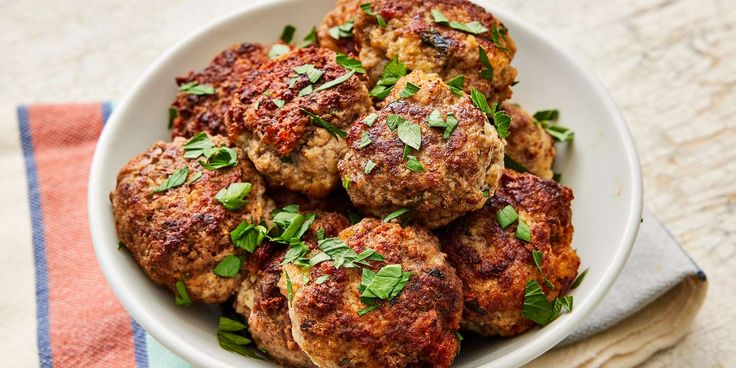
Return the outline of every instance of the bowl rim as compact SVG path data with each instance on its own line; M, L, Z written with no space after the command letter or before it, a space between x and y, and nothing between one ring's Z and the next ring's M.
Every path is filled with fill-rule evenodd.
M604 104L606 112L611 118L624 147L626 164L631 168L628 176L629 182L624 184L631 188L624 234L611 263L585 302L576 306L576 310L560 320L532 343L526 344L483 366L517 366L525 364L552 348L573 331L574 327L587 317L604 298L621 272L631 252L639 228L643 205L641 168L633 139L620 111L602 83L571 49L562 41L552 38L534 26L485 0L471 0L487 9L500 19L514 23L545 43L549 44L560 57L580 74L592 88L590 92L595 94ZM106 280L125 310L150 334L168 349L192 364L205 367L223 366L222 362L208 355L186 339L162 328L153 315L136 303L123 278L106 267L102 267L108 260L104 248L108 235L98 224L98 219L105 214L99 203L101 198L106 197L108 189L100 188L101 177L104 166L103 152L107 151L113 136L111 126L118 125L122 112L132 107L132 100L148 79L160 71L165 63L180 49L200 38L207 37L216 28L235 21L250 12L271 7L281 7L286 3L304 0L256 0L199 28L170 47L151 64L116 107L102 131L94 152L89 174L87 201L90 231L96 256Z

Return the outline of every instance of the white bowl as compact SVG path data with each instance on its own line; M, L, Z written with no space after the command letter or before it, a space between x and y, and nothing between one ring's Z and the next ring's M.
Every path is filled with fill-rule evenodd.
M571 53L512 15L480 2L505 23L519 50L513 63L517 68L520 82L514 89L514 99L530 111L546 108L560 108L562 124L575 130L576 137L573 144L561 147L555 170L563 173L562 182L574 189L575 199L573 206L575 232L573 244L582 260L581 269L591 268L585 280L574 292L575 308L549 325L510 339L481 339L465 343L456 365L462 367L487 366L516 366L526 363L551 348L571 332L604 297L618 276L632 247L639 225L642 206L641 178L637 154L621 115L601 84ZM114 187L117 172L128 160L159 139L167 140L168 107L176 92L174 77L192 69L199 70L217 53L231 44L247 41L274 42L285 24L297 25L301 37L334 6L334 0L280 0L267 3L252 3L242 10L201 29L172 48L157 60L114 111L102 133L92 163L89 185L89 220L97 258L112 289L129 313L155 338L173 352L197 366L206 367L273 366L273 363L253 360L220 349L215 333L218 309L200 305L187 308L177 307L170 292L151 283L126 251L117 251L117 238L108 194Z

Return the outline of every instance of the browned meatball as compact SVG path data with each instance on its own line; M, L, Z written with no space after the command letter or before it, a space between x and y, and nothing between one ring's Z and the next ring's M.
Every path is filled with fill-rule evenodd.
M446 81L464 74L466 92L473 86L487 96L492 103L511 97L511 86L516 76L516 70L510 64L516 50L515 44L501 22L481 7L466 0L378 0L372 2L372 9L388 23L386 27L379 26L376 17L359 10L356 15L353 33L361 62L374 82L380 77L386 64L396 56L410 70L419 70L429 73L436 73ZM478 22L488 30L476 35L436 22L432 10L439 11L448 21L461 23ZM485 50L491 69L482 62L480 48ZM347 7L347 11L352 11L353 7Z
M509 130L510 134L506 139L507 144L504 152L512 159L534 174L547 179L551 179L553 175L552 165L556 154L553 138L548 134L540 124L535 123L533 117L520 106L518 104L504 103L503 108L512 119Z
M383 256L384 261L370 260L364 269L341 267L337 269L331 259L307 269L289 263L283 267L289 277L290 284L283 275L280 283L282 294L289 295L288 284L292 287L292 299L289 308L294 338L316 365L323 367L351 366L356 367L449 367L459 351L459 342L455 334L459 326L462 310L462 294L461 283L439 249L436 237L420 227L402 227L395 223L384 223L376 219L366 219L342 231L339 236L342 243L358 254L370 248ZM386 265L400 265L402 272L408 272L408 280L398 295L365 314L358 314L367 307L362 301L359 286L365 281L366 269L377 272Z
M465 306L463 318L463 327L487 335L513 336L522 333L533 327L534 323L522 316L526 282L532 279L537 280L550 301L567 291L575 277L580 263L579 258L571 247L573 228L571 221L572 214L570 205L573 195L571 190L551 180L546 180L530 174L520 174L510 170L505 170L496 193L481 210L473 212L454 222L440 234L442 247L463 282ZM503 229L497 219L497 213L510 204L529 227L531 235L531 243L515 237L518 221ZM543 253L542 270L554 288L545 285L544 278L533 263L532 249Z
M292 328L287 309L287 298L281 294L278 284L282 271L281 264L288 246L280 244L265 242L248 259L246 266L251 277L243 282L235 303L235 309L248 319L249 330L258 347L264 350L279 364L297 367L315 367L308 356L301 350L292 337ZM333 237L350 224L344 216L334 213L317 211L317 216L302 240L311 249L317 249L317 233L322 230L325 237Z
M415 71L399 81L372 124L358 123L351 128L348 138L349 149L339 165L341 175L348 186L348 194L355 205L372 215L382 217L401 208L411 208L413 220L430 228L442 226L465 213L481 208L495 187L503 169L503 143L483 113L475 107L469 97L455 95L437 75ZM400 137L413 126L421 132L420 147L405 153L405 141ZM428 119L435 110L443 121L457 121L456 128L429 127ZM408 82L420 87L413 96L404 99L399 96ZM372 170L367 170L365 165L376 165ZM397 119L406 120L397 125Z
M176 99L172 104L172 108L177 109L177 117L173 120L172 129L172 136L188 138L199 132L204 131L212 135L226 135L226 130L224 122L225 115L230 105L231 98L237 87L240 80L247 73L257 68L268 60L268 46L250 43L244 43L239 45L235 45L217 55L205 69L198 73L193 71L175 79L179 86L195 83L205 89L209 86L215 91L212 95L207 91L201 92L181 91L177 93Z
M257 222L261 221L270 209L267 201L264 197L265 183L249 161L237 150L239 157L237 166L215 170L209 170L202 167L196 159L188 159L184 157L183 145L187 140L178 137L172 143L158 142L126 164L118 174L116 189L110 194L119 239L131 252L136 261L153 281L176 291L175 284L179 281L183 281L190 299L210 303L221 303L236 292L242 278L241 273L231 278L217 276L213 271L216 265L226 256L243 254L242 249L235 249L228 234L247 218ZM240 209L228 210L215 197L218 192L234 183L252 183L250 192L245 198L248 202ZM174 173L188 167L187 183L158 193L153 192ZM230 144L224 137L212 137L213 142L219 146Z
M357 54L354 37L345 33L337 33L336 27L342 27L349 29L351 23L355 21L356 16L361 12L360 5L367 1L357 0L338 0L336 8L327 14L322 22L317 29L319 43L321 47L325 47L333 50L339 52L354 56L358 55Z
M349 72L335 62L336 53L328 49L309 47L296 50L266 64L245 78L227 115L227 123L230 138L245 151L256 167L273 186L280 186L318 198L326 196L338 185L337 163L347 149L344 139L338 137L360 116L373 110L366 86L354 75L330 88L340 78L347 77ZM315 114L330 126L330 131L308 114ZM315 80L310 83L310 76ZM312 68L311 72L303 71Z

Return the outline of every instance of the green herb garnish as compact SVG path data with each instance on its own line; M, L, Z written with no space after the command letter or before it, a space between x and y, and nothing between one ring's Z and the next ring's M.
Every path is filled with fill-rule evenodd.
M315 284L320 285L327 281L330 277L329 275L322 275L315 280Z
M272 99L272 101L277 107L278 108L282 108L284 106L285 102L284 100L280 99Z
M443 136L444 139L448 139L457 126L458 120L452 114L448 114L446 120L443 120L440 112L437 108L427 117L427 122L430 127L437 127L445 129Z
M552 302L548 301L539 284L536 280L533 279L528 281L525 287L525 297L522 311L522 315L526 318L536 323L541 326L545 326L551 322L559 316L563 307L570 312L573 306L573 300L572 296L566 296L558 298Z
M200 132L192 136L183 146L184 152L184 157L190 159L195 159L203 155L209 156L214 147L214 144L206 133Z
M353 29L354 21L350 20L342 24L333 27L328 30L328 34L333 38L337 40L341 38L349 38L353 37Z
M497 213L497 220L500 226L505 229L506 228L513 223L518 219L518 215L514 208L510 205L507 205Z
M202 160L197 161L204 167L209 170L216 170L218 169L236 166L238 161L237 152L233 148L225 147L219 147L212 150L206 162Z
M402 98L408 98L414 96L419 89L419 87L409 82L407 82L404 89L400 92L399 97Z
M416 150L419 150L421 145L421 128L417 125L407 120L402 120L398 125L397 130L397 134L400 140L405 144Z
M242 208L248 201L244 199L250 192L252 187L251 183L231 183L228 188L222 188L214 197L229 210L236 210Z
M290 52L290 48L288 45L280 44L274 44L270 49L268 53L268 57L272 60L280 57Z
M587 267L583 272L578 275L571 285L571 289L575 289L580 286L580 285L587 274L589 269Z
M388 95L398 79L406 75L407 71L406 65L398 61L398 57L394 57L384 68L383 72L381 77L375 86L370 92L370 95L378 99L383 99Z
M516 237L526 242L531 242L531 233L528 225L523 219L519 218L516 233Z
M325 83L316 88L315 91L320 91L328 89L338 85L346 81L356 73L353 71L349 71L351 72L346 73L339 77L331 81Z
M417 158L414 156L409 155L408 157L407 168L412 171L417 172L424 172L425 170L424 168Z
M445 16L440 10L435 8L430 11L432 15L435 23L453 28L464 32L469 33L476 35L484 33L489 30L479 22L475 21L464 23L457 22L453 21L449 21Z
M342 53L337 53L335 61L336 63L349 70L354 72L363 74L366 72L362 65L360 61L352 58Z
M299 44L298 48L302 48L315 44L317 41L317 34L316 27L312 27L312 28L308 34L304 37L303 41Z
M305 64L294 68L294 71L299 75L306 75L311 83L315 83L321 78L324 73L324 71L320 69L315 68L313 64Z
M370 174L376 166L376 165L372 160L368 160L365 165L364 169L364 173L366 174Z
M350 185L351 181L351 178L348 176L346 176L342 178L342 185L345 190L349 190Z
M464 95L463 91L465 80L464 75L458 75L452 79L447 82L448 85L453 93L460 96Z
M190 82L180 86L179 91L194 95L210 95L215 94L215 90L212 86L204 84L200 84L196 82Z
M285 269L284 273L286 281L287 293L287 297L289 305L291 305L293 297L293 289L291 280L289 274Z
M285 44L289 44L292 42L296 29L293 25L286 25L284 28L280 37L280 40L284 42Z
M383 17L379 14L375 13L375 12L372 7L372 3L364 3L360 5L360 7L365 13L376 18L377 24L381 27L387 27L387 23Z
M313 91L313 86L310 84L309 84L298 92L298 96L300 97L308 95L312 93Z
M371 249L367 249L358 254L350 248L340 238L327 238L318 241L318 245L322 252L314 257L314 261L310 260L310 266L323 261L332 260L335 270L341 267L352 268L358 267L358 265L368 265L367 260L380 261L384 261L383 256Z
M379 307L380 300L389 300L398 296L404 288L412 273L403 271L400 264L391 264L382 267L377 273L367 268L362 268L362 279L358 289L361 293L361 301L368 307L357 312L361 316Z
M493 79L494 70L491 64L487 54L486 50L479 46L478 45L479 53L479 59L484 69L481 70L481 76L486 79L490 81Z
M233 255L228 255L219 262L214 269L214 273L220 277L231 278L237 275L237 274L240 269L242 261L240 257Z
M358 149L361 149L371 144L373 142L372 141L369 135L364 131L362 132L361 133L361 137L358 145Z
M264 226L249 223L247 220L243 220L230 234L231 240L235 246L243 249L252 254L258 246L262 243L268 231Z
M347 137L347 133L344 131L339 129L333 125L323 119L319 116L306 109L302 108L302 111L306 113L311 119L311 121L320 125L334 136L343 138Z
M528 172L528 169L521 164L512 159L508 154L504 155L504 165L505 167L521 173Z
M384 223L387 223L394 219L395 219L401 216L410 211L410 209L408 208L402 208L400 209L395 211L386 216L383 220Z
M176 282L175 287L176 288L175 301L176 305L183 306L188 306L192 304L192 302L187 292L184 282L180 280Z
M173 126L174 121L178 116L178 111L177 109L173 107L169 107L168 113L169 111L168 125L168 129L171 129Z
M153 190L153 193L159 193L167 191L169 189L175 188L184 184L189 172L189 168L185 166L172 174L163 183Z
M372 113L368 115L362 120L362 123L368 126L372 126L375 122L378 117L379 116L375 113Z
M493 114L493 121L496 128L498 134L501 139L504 139L510 135L509 129L511 122L511 117L502 111L498 111Z
M534 263L536 267L540 273L544 278L545 285L550 289L555 289L554 285L547 277L545 273L542 268L543 260L543 253L540 251L536 250L532 250L532 258Z

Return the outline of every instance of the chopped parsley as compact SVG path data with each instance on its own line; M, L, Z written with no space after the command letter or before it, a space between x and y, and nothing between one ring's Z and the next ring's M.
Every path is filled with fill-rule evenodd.
M264 356L257 350L246 346L251 344L252 342L248 335L247 324L232 318L224 317L220 317L218 323L217 335L219 345L225 350L245 356L258 359L263 360Z
M554 285L547 277L545 273L542 268L543 260L543 253L540 251L536 250L532 250L532 258L535 265L538 270L542 275L544 277L544 281L546 285L549 289L555 289Z
M496 111L493 115L493 121L496 128L498 134L500 138L504 139L509 136L510 132L509 133L509 129L511 122L511 117L502 111Z
M280 40L284 42L285 44L289 44L292 42L296 29L293 25L286 25L284 28L280 37Z
M378 117L379 116L375 113L372 113L368 115L362 120L362 123L368 126L372 126L375 122Z
M486 50L479 46L478 45L479 53L479 59L484 69L481 70L481 76L486 79L490 81L493 79L494 70L491 64L487 54Z
M562 174L557 172L553 172L553 178L552 178L554 181L559 183L561 181L562 175Z
M538 121L540 122L545 121L557 121L559 118L559 110L555 109L552 109L548 110L542 110L537 112L533 114L533 118Z
M362 132L361 133L361 137L359 142L358 143L358 149L360 149L364 148L372 143L372 141L369 135L364 131Z
M313 91L313 86L310 84L309 84L298 92L298 96L300 97L308 95L312 93Z
M505 35L507 32L505 28L500 28L500 31L496 23L494 23L491 29L491 40L497 48L507 52L510 51L500 43L500 41L501 35Z
M347 69L356 73L364 74L366 71L362 66L361 62L346 55L342 53L337 53L335 61L338 64Z
M191 184L195 182L201 178L203 174L201 170L195 172L190 179L186 184Z
M334 136L343 138L347 137L347 133L344 131L339 129L333 125L323 119L319 116L306 109L302 108L302 111L306 113L311 119L311 121L320 125Z
M211 170L216 170L218 169L236 166L238 161L237 152L233 148L225 147L219 147L210 151L208 158L205 151L205 156L207 157L207 161L199 160L200 165L206 169Z
M209 157L210 153L214 148L214 144L211 140L209 136L204 132L199 132L190 138L183 146L185 152L183 157L190 159L195 159L203 155Z
M394 219L395 219L411 211L410 210L409 208L402 208L393 212L386 216L383 220L384 223L387 223Z
M376 165L372 160L368 160L365 165L364 169L364 173L366 174L370 174L376 166Z
M427 122L430 127L436 127L443 128L445 131L443 135L443 139L448 139L457 126L458 122L457 118L455 118L453 114L447 114L447 119L443 121L441 113L437 108L427 117Z
M346 214L347 217L351 223L351 224L355 224L361 221L363 218L361 215L355 212L348 210Z
M302 48L315 44L317 41L317 34L316 27L312 27L312 28L308 34L304 37L303 41L299 44L298 48Z
M358 254L344 243L340 238L327 238L318 241L318 247L323 251L315 256L310 261L311 266L323 261L332 260L335 270L341 267L352 268L358 267L358 265L368 265L368 260L377 261L383 261L384 257L372 249L367 249Z
M285 102L284 100L280 99L272 99L272 101L277 107L278 108L282 108L284 106Z
M476 107L486 114L491 114L495 112L491 108L488 103L486 97L479 91L472 86L470 97Z
M459 75L448 81L447 82L448 85L453 93L457 95L462 96L463 95L463 91L465 80L464 75Z
M451 28L476 35L488 32L488 29L479 22L475 21L465 23L450 21L446 17L439 9L434 8L431 11L435 23L442 25L451 27Z
M394 57L384 68L382 75L375 86L370 92L371 96L381 100L388 96L398 79L406 75L407 71L406 65L398 61L398 57Z
M320 285L327 281L330 277L329 275L322 275L315 280L315 284Z
M178 111L177 109L173 107L169 107L168 113L169 111L168 120L168 129L170 129L173 127L174 121L178 116Z
M536 112L533 116L535 123L541 125L550 136L552 136L555 141L560 142L574 141L574 132L568 128L556 124L559 118L559 111L555 109L545 110Z
M379 14L375 13L375 12L372 7L372 3L362 3L364 4L360 4L360 8L367 14L370 16L374 16L376 18L377 24L381 27L387 27L387 23L383 17Z
M189 172L189 168L186 166L171 174L163 183L153 190L153 193L157 193L164 192L170 189L178 187L184 184Z
M536 280L533 279L528 281L525 287L525 295L522 313L524 317L536 323L541 326L545 326L557 318L560 314L562 307L571 312L573 305L573 300L572 296L559 297L552 302L548 301L539 284Z
M321 78L324 73L324 71L320 69L315 68L313 64L305 64L294 68L294 71L299 75L306 75L311 83L315 83Z
M315 91L320 91L328 89L336 86L346 81L356 73L353 71L348 71L350 72L346 73L339 77L331 81L325 83L315 89Z
M231 278L236 276L241 267L242 259L235 255L228 255L219 262L214 269L214 273L220 277Z
M492 108L488 103L486 97L481 92L474 88L471 88L471 99L476 107L488 115L492 116L494 125L500 138L505 139L509 134L509 128L512 118L502 111L498 111L499 104L494 104Z
M415 156L409 155L408 157L408 161L406 165L409 170L416 172L424 172L425 170L421 163L419 161Z
M419 87L409 82L407 82L404 89L400 92L399 97L402 98L409 98L415 95L416 93L419 89Z
M407 120L402 120L398 125L397 130L397 134L399 138L403 143L412 148L419 151L421 144L421 129L418 125L411 122Z
M184 282L180 280L176 282L175 286L176 292L175 297L175 301L176 305L183 306L188 306L192 304L192 302L187 292Z
M578 275L571 285L570 289L575 289L580 286L580 285L587 274L589 270L587 267L583 272Z
M523 219L519 218L516 233L516 237L526 242L531 242L531 234L530 229L528 225Z
M345 190L349 190L350 185L351 181L351 178L348 176L346 176L342 178L342 185Z
M250 192L252 187L251 183L231 183L228 187L220 190L215 196L215 197L223 206L229 210L236 210L241 208L248 202L245 198Z
M286 281L287 293L287 297L289 305L291 305L293 297L293 289L291 280L289 274L285 269L284 273Z
M410 278L411 273L403 271L400 264L391 264L382 267L377 273L367 268L362 268L362 276L361 283L358 288L361 293L361 301L368 307L357 312L361 316L380 307L379 301L393 299L399 295Z
M190 82L180 86L179 90L188 94L195 95L210 95L215 94L215 90L212 86L204 84L200 84L196 82Z
M333 27L328 30L328 34L333 38L337 40L344 38L353 38L353 30L354 20L350 20L342 24Z
M269 60L270 59L275 59L280 57L290 52L290 48L288 45L280 44L274 44L270 49L268 53Z
M268 231L264 226L249 223L247 220L243 220L235 229L231 231L230 236L231 240L236 247L243 249L252 254L258 246L262 243Z
M504 165L505 167L521 173L528 172L528 169L521 164L514 160L507 154L505 155L504 156Z
M386 121L386 125L388 126L390 130L395 131L398 127L398 125L405 121L405 119L399 115L395 114L392 114L387 117Z
M514 208L510 205L507 205L497 213L497 220L500 226L505 229L506 228L513 223L518 219L518 215Z

